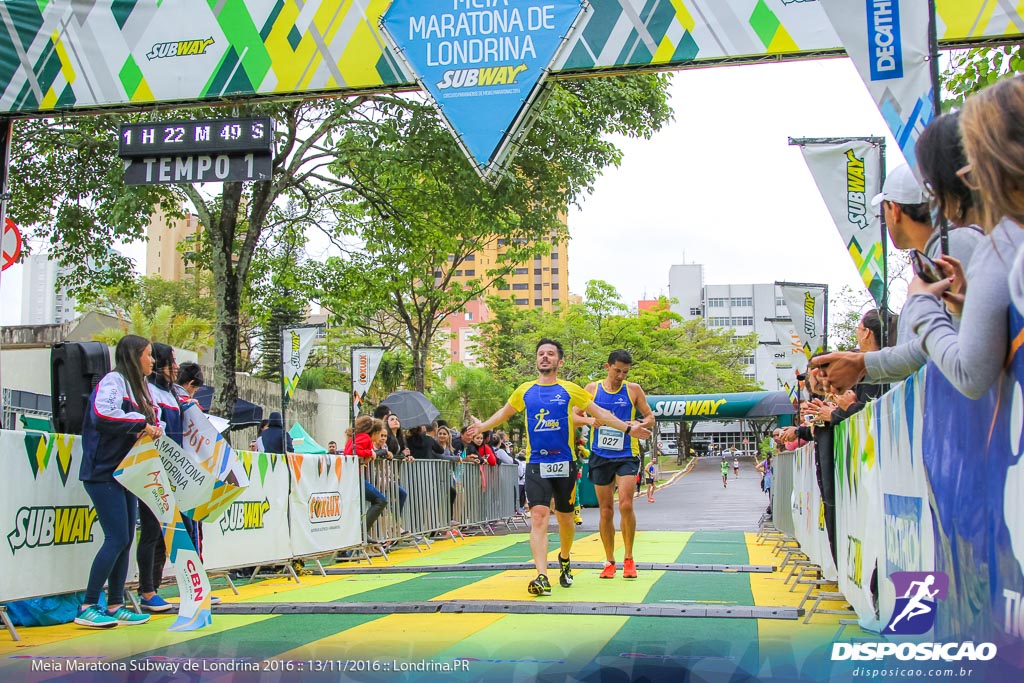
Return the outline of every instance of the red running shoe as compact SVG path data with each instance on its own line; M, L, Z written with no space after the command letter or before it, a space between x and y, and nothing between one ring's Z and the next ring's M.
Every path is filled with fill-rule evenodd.
M637 578L637 572L635 562L633 558L626 558L624 561L623 574L623 578L629 579L633 579Z
M605 566L601 573L600 572L599 578L606 579L610 579L614 578L616 571L616 566L614 562L610 563L606 562Z

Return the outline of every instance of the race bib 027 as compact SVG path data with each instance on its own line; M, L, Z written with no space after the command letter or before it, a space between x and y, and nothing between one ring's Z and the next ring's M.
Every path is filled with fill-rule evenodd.
M606 426L601 426L597 432L597 441L598 445L601 449L618 451L623 450L625 435L622 431Z

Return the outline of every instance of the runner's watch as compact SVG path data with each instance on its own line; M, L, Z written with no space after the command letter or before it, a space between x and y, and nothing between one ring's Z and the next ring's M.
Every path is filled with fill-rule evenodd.
M630 432L632 428L632 426L633 425L629 424L624 432L624 434L628 435Z

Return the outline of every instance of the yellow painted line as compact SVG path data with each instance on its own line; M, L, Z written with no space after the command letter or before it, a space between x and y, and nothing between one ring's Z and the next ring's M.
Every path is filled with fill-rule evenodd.
M480 632L506 616L501 614L403 614L386 616L309 643L276 657L282 659L311 659L328 660L348 657L406 661L435 658L441 652Z

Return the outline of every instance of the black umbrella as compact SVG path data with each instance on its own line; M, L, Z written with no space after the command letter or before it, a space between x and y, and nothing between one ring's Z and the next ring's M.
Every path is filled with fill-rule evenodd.
M414 391L397 391L389 395L382 403L390 408L392 414L396 415L401 423L403 428L408 429L419 426L428 425L440 416L440 412L422 393Z
M233 411L230 419L231 429L237 429L260 424L263 417L263 408L246 400L238 398L235 402ZM204 411L209 412L213 397L214 389L209 385L204 385L197 390L194 397Z

